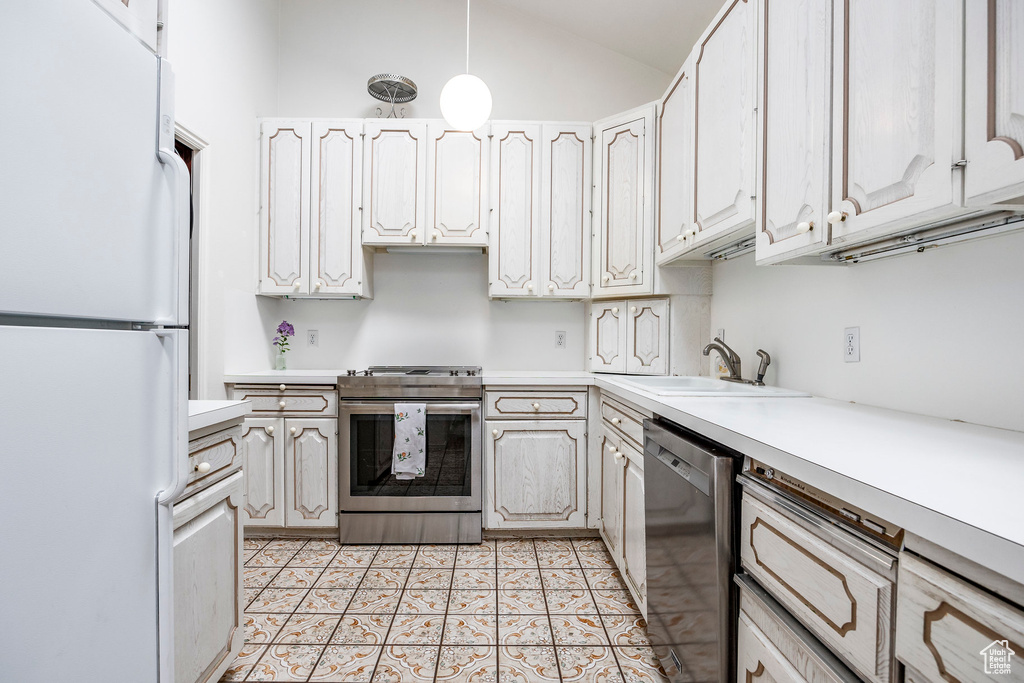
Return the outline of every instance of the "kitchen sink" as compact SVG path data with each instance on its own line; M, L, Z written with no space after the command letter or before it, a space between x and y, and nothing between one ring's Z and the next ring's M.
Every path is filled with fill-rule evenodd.
M771 386L757 386L721 380L716 378L692 376L618 376L613 379L630 388L637 388L661 396L706 396L735 397L809 397L808 393Z

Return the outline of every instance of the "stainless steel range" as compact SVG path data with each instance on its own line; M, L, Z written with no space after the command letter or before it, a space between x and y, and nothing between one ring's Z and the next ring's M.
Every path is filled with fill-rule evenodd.
M480 367L454 366L376 366L360 372L352 371L338 378L339 406L339 512L340 542L347 543L479 543L482 537L481 415L482 387ZM426 461L423 476L407 480L398 479L391 471L395 432L395 403L424 403L426 407Z

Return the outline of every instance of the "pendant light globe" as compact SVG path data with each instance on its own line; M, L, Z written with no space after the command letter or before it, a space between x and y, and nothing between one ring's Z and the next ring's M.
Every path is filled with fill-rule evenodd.
M440 94L440 107L443 117L450 126L460 131L472 131L482 126L490 116L492 105L492 98L488 86L478 77L467 73L455 76L446 83Z

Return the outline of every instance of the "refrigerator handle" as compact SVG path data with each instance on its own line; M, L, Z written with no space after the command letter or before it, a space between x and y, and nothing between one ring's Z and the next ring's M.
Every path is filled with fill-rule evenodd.
M160 162L173 170L175 196L173 202L172 238L176 287L171 313L174 319L153 321L158 324L188 326L189 301L189 279L191 196L190 176L186 163L175 153L174 76L170 63L165 58L159 58L159 92L158 157Z
M188 482L189 472L188 443L188 355L187 331L180 329L153 329L153 333L172 346L174 374L174 391L175 399L172 408L172 434L170 435L173 452L172 478L167 487L158 493L157 502L162 506L170 506L182 493Z

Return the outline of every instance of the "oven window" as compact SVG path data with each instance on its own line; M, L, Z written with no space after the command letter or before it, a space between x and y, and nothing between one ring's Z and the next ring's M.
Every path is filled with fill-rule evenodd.
M471 492L471 415L428 414L426 420L426 464L424 476L410 480L398 480L390 473L394 440L394 416L390 414L358 414L350 417L351 496L388 496L411 497L436 496L469 496Z

